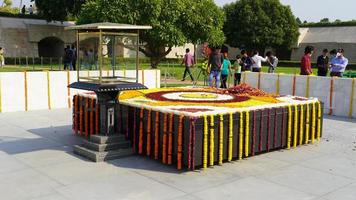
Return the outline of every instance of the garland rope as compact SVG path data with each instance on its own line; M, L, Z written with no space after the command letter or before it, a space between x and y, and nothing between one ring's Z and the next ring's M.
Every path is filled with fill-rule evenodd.
M277 108L273 109L275 110L274 115L274 127L273 142L273 147L274 149L278 146L276 146L277 140L277 124L278 126L277 119Z
M134 120L133 121L133 151L135 154L136 150L136 109L134 106L133 116Z
M137 153L142 154L143 152L143 122L144 112L144 108L142 107L140 111L140 120L139 135L139 152Z
M271 122L270 118L271 114L271 109L268 109L267 114L268 112L267 117L267 137L266 148L268 153L270 150L270 141L271 129L271 125L270 120Z
M206 115L204 115L204 126L203 143L203 168L207 168L208 158L208 120Z
M159 156L159 113L157 110L155 113L155 125L154 142L154 159L157 160L158 160Z
M183 140L183 121L184 117L183 115L179 117L179 123L178 138L177 155L177 169L182 169L182 156L183 146L182 148Z
M263 110L261 110L260 119L260 123L259 138L259 150L261 153L262 149L262 140L263 126Z
M309 139L310 123L310 109L309 104L305 105L307 106L306 117L306 125L305 138L306 136L305 140L305 144L308 144L309 143Z
M312 133L312 137L311 140L312 144L314 144L315 140L315 136L316 122L316 104L314 103L312 103L312 130L310 131L312 131L311 135Z
M167 162L166 154L167 152L167 120L168 116L167 113L164 113L164 124L163 124L164 126L163 130L162 147L162 163L166 164ZM189 149L189 155L190 153L190 147ZM190 136L191 138L191 135ZM191 143L191 140L190 141Z
M240 112L240 120L239 135L239 154L238 159L241 160L243 155L243 112Z
M172 149L173 143L172 145L173 141L173 124L174 116L172 112L170 115L169 125L168 140L168 164L172 164Z
M246 111L246 125L245 129L246 133L245 134L245 157L248 157L249 155L249 136L250 138L249 134L250 130L249 129L249 124L250 116L249 111Z
M330 102L329 107L330 105L329 115L332 115L333 113L333 99L334 83L334 77L332 77L330 81L330 95L329 100L330 98Z
M223 133L224 135L223 130L224 132L223 125L223 119L224 121L223 115L220 115L220 119L219 132L219 165L222 165L223 163Z
M292 110L291 105L288 105L288 129L287 144L287 149L290 149L291 147L291 142L292 126Z
M214 116L212 115L210 115L210 150L209 148L210 152L210 166L213 166L214 164Z
M355 80L356 80L354 77L352 80L351 93L350 100L349 113L349 117L352 118L353 114L353 107L354 101L355 85Z
M151 155L151 110L148 110L147 129L147 137L146 141L147 139L146 150L146 155L149 156Z
M229 142L228 146L229 144L228 149L228 161L232 161L233 153L233 113L230 113L229 116Z
M303 104L301 104L300 119L300 136L299 145L302 145L303 143L304 126L305 125L304 120L304 108Z
M253 123L252 138L252 156L256 155L255 154L255 141L256 137L255 139L256 135L256 110L254 110L253 113Z
M322 107L321 109L321 104L318 100L317 106L318 104L318 116L317 131L317 141L320 141L321 133L321 116L322 118L321 114L322 110L321 111Z
M298 106L296 105L294 105L295 110L294 115L294 132L293 147L295 148L297 147L297 143L298 127Z

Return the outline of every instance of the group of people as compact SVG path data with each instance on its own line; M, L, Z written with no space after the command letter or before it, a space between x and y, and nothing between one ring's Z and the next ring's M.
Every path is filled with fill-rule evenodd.
M266 62L269 66L268 73L274 73L278 64L278 58L270 51L267 52L265 57L260 56L257 50L253 51L252 55L250 57L245 49L241 51L241 55L237 55L235 60L232 63L229 59L227 53L221 53L221 48L213 48L211 52L208 56L209 76L209 83L211 87L227 88L227 82L229 76L234 78L234 86L235 86L241 83L241 73L244 71L261 72L262 66L262 62ZM190 69L194 64L194 57L190 54L190 50L186 48L186 53L182 62L185 66L185 70L182 81L184 81L187 74L188 74L193 82L194 78L191 73Z
M63 60L64 66L64 70L76 70L77 52L77 50L74 45L70 46L68 44L64 50L64 55Z
M322 51L322 55L318 56L317 61L317 66L318 70L317 75L320 76L327 76L328 72L330 72L330 76L335 77L342 77L345 70L348 64L348 60L344 55L344 49L339 49L337 50L335 49L329 52L326 48ZM304 55L301 60L301 70L300 74L303 75L313 75L311 57L314 52L314 48L311 46L307 46L304 51Z
M25 5L23 5L23 7L21 9L21 14L26 14L27 13L31 15L34 14L34 10L32 5L31 4L27 10Z

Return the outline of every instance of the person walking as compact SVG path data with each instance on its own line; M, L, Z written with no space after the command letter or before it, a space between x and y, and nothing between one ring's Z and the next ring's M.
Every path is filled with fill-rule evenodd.
M0 68L3 68L5 64L4 51L4 50L1 46L0 49Z
M215 86L217 89L220 85L220 75L221 67L224 61L224 58L220 51L220 48L215 48L212 54L210 55L208 65L210 68L209 83L211 87L213 87ZM213 84L214 78L215 80L215 85Z
M244 63L242 62L241 57L242 56L238 55L236 56L236 60L233 66L234 72L234 86L236 86L240 84L241 82L241 76L242 68Z
M190 50L188 47L186 50L186 54L184 56L184 60L183 58L182 64L184 64L185 68L185 69L182 80L180 81L185 81L186 76L188 73L191 79L191 81L195 82L194 81L194 79L191 73L190 69L193 65L194 67L195 60L194 62L194 57L191 53L190 55Z
M251 71L252 61L250 56L248 55L246 50L242 50L241 53L241 60L243 64L242 71Z
M331 61L330 68L330 76L334 77L334 76L338 77L342 77L345 70L348 64L348 59L344 57L344 51L343 49L339 49L335 58Z
M32 15L33 15L33 6L31 4L28 10L29 14Z
M72 55L73 53L72 58L72 65L74 72L76 70L77 58L77 50L75 46L73 44L71 47Z
M225 53L224 56L224 58L221 70L221 86L219 87L223 88L227 88L227 84L228 76L231 75L231 63L229 59L228 58L227 53Z
M275 56L274 55L271 51L268 51L266 54L267 58L267 62L269 66L268 73L274 73L277 67L279 61L277 57Z
M262 66L262 62L267 62L267 58L268 57L264 58L261 56L260 56L258 51L256 49L253 53L253 56L251 57L252 63L252 71L255 72L261 72Z
M329 66L329 57L327 56L328 52L328 49L324 49L322 53L322 55L320 55L317 59L318 75L319 76L327 76L327 74Z
M72 62L73 58L73 52L70 47L68 44L64 50L64 70L72 70L73 68Z
M26 13L26 6L24 4L23 7L21 9L21 14L25 15Z
M314 47L310 46L306 46L305 48L304 55L301 60L301 68L300 75L312 75L311 60L311 55L312 55L314 51Z

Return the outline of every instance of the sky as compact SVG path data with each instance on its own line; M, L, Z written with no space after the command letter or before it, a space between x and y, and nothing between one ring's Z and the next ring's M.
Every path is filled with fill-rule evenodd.
M351 20L356 18L355 7L356 9L356 0L336 0L338 1L332 0L281 0L282 4L291 6L293 12L295 16L300 18L302 21L306 20L309 22L316 22L320 21L320 19L324 18L328 18L332 21L339 19L343 21ZM214 0L219 6L223 6L224 4L233 2L236 0ZM13 0L15 6L19 6L21 0ZM23 4L29 5L31 0L23 0ZM0 0L0 5L2 4L2 0Z

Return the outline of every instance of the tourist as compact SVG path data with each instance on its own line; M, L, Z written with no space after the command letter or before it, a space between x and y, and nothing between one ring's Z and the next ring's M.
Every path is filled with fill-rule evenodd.
M336 57L337 51L338 50L334 49L329 52L330 58L329 60L331 61L332 59Z
M345 70L348 64L348 59L343 56L344 52L344 50L343 49L339 49L335 58L333 59L332 60L330 66L330 76L334 77L334 76L338 77L342 77Z
M4 51L4 50L1 46L0 49L0 67L3 68L5 64Z
M233 67L234 71L234 86L240 85L241 81L241 73L243 65L244 64L242 60L241 61L241 57L242 56L238 55L236 56L236 60Z
M208 66L210 66L210 70L209 81L211 87L214 87L214 86L213 82L215 78L215 87L217 88L219 87L220 83L220 73L221 67L224 61L224 57L220 52L220 48L215 48L209 58Z
M329 49L325 49L322 51L322 55L320 55L317 59L318 75L319 76L327 76L328 69L329 65L329 57L327 56L328 50Z
M64 50L64 70L72 70L73 68L72 62L73 58L73 52L68 44L67 46Z
M267 58L267 62L269 66L268 73L274 73L277 67L279 61L277 57L273 55L274 54L270 51L269 50L266 54Z
M300 75L312 75L311 60L311 55L313 54L314 48L315 47L310 46L306 46L305 48L304 55L301 60L301 70Z
M224 58L221 70L221 88L227 88L227 82L229 74L231 75L231 63L229 59L228 58L228 57L226 52L224 55Z
M24 4L23 7L21 9L21 14L24 14L22 15L26 14L26 6Z
M194 56L190 53L190 49L188 47L186 50L186 54L185 54L182 62L182 66L184 63L185 69L183 76L183 79L180 81L185 81L185 80L187 73L188 73L191 79L191 81L194 81L194 79L191 73L190 69L193 65L194 66L195 61L194 60Z
M252 61L250 56L248 55L246 50L242 50L241 53L241 60L243 64L242 72L243 71L251 71Z
M32 15L33 13L33 6L31 4L28 10L29 14Z
M252 71L255 72L261 72L262 66L262 62L267 62L267 58L268 57L264 58L260 56L259 57L259 53L256 49L253 53L253 56L251 57L252 63Z
M71 50L73 54L72 58L72 62L73 70L76 70L77 56L77 50L75 46L73 44L71 47Z

